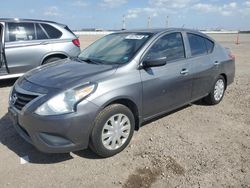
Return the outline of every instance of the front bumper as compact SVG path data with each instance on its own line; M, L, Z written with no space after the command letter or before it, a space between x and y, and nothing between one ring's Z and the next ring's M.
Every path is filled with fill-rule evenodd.
M84 149L88 147L90 135L95 117L98 111L98 107L94 104L86 100L85 100L78 104L76 112L62 115L46 116L40 116L34 113L34 109L38 107L37 105L38 101L32 102L20 111L15 106L10 104L9 110L9 114L13 122L15 128L18 133L22 137L28 142L32 144L39 150L46 153L65 153L78 150Z

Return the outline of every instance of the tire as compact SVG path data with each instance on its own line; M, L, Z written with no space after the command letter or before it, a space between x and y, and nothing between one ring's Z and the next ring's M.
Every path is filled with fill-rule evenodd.
M43 62L43 65L56 61L61 59L63 58L57 57L51 57L47 59Z
M204 101L209 105L215 105L220 103L224 96L225 91L226 87L226 83L224 78L221 74L216 80L213 86L213 89L212 90L207 97L204 98ZM217 90L217 94L216 92Z
M93 152L102 157L110 157L122 151L129 143L133 135L135 127L135 121L134 116L130 109L123 105L119 104L113 104L108 106L99 113L95 120L94 125L90 138L90 148ZM124 123L121 125L122 121ZM117 142L120 141L120 143Z

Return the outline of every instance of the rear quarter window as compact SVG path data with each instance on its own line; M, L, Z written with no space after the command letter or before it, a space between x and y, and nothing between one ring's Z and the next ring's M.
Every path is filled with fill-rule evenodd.
M191 55L194 56L200 55L207 54L207 49L206 44L204 39L205 38L198 35L189 33L187 34L190 46L191 51Z
M213 53L212 52L214 48L214 42L211 41L211 40L204 38L207 49L208 54L209 53Z
M48 24L41 24L45 31L47 32L48 36L52 39L56 39L61 37L62 36L62 32L57 29L54 27Z

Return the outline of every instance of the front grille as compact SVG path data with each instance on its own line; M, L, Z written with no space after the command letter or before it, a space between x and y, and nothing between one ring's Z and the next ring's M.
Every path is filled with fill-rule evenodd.
M26 94L15 91L13 91L12 96L13 105L19 110L22 110L24 106L25 106L30 102L37 97L38 97L38 95L34 95Z

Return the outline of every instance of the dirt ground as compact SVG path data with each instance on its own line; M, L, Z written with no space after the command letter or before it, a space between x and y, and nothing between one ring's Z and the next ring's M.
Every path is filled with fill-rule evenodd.
M142 187L239 187L246 188L250 187L250 52L250 35L240 35L240 45L235 45L236 35L222 35L211 35L225 46L231 48L236 57L236 76L234 84L229 87L222 102L216 106L206 106L199 102L185 107L145 125L135 134L129 146L121 153L111 158L101 159L88 150L64 154L45 154L38 152L35 148L24 141L15 131L7 114L8 95L14 80L0 81L0 187L113 187L133 188ZM81 36L82 48L96 39L96 36Z

